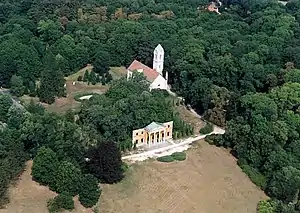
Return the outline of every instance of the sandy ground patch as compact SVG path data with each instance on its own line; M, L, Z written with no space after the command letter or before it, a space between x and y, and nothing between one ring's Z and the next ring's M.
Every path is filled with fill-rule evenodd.
M20 179L16 185L16 186L10 188L9 192L10 196L10 203L8 204L6 209L0 209L0 213L48 213L47 206L47 201L52 198L54 198L57 194L49 190L48 187L39 185L37 182L32 181L31 173L32 161L28 161L26 165L26 169L20 177ZM78 197L74 198L75 204L75 209L72 213L93 213L92 209L87 209L82 206L77 198ZM67 212L69 211L64 211Z
M134 164L131 169L130 174L123 182L115 185L104 185L100 206L102 213L255 213L257 204L259 200L267 198L263 192L252 183L236 164L236 159L232 156L224 149L209 145L201 140L201 146L187 151L187 160L183 162L162 163L153 160Z

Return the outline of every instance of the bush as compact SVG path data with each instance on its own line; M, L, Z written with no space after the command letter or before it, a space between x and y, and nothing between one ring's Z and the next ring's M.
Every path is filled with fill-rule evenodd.
M259 186L263 191L266 188L267 178L263 175L256 169L246 164L239 164L239 165L243 171L243 172L247 174L252 182L256 185Z
M209 123L207 123L204 127L200 129L200 133L203 134L208 134L212 132L213 130L213 125Z
M63 194L60 194L53 199L50 199L47 203L47 207L50 213L54 213L61 212L64 210L73 210L74 208L74 202L72 196L69 195L65 193L61 193Z
M51 189L55 188L56 182L56 172L58 168L59 162L58 158L55 152L48 148L42 147L38 150L37 154L33 160L32 173L31 173L34 180L44 185L49 185Z
M83 77L82 76L78 76L77 81L83 81Z
M180 161L184 161L186 158L186 153L182 152L176 152L172 154L171 153L171 157L175 160Z
M57 180L56 187L58 192L61 193L65 192L73 196L77 195L79 191L80 187L81 179L82 178L81 171L71 163L67 161L62 161L64 162L61 162L58 168L57 175Z
M157 160L161 162L173 162L175 160L171 155L167 155L167 156L158 157Z
M97 178L90 174L87 174L83 176L82 181L81 188L79 192L79 200L82 205L87 208L89 208L95 205L98 201L101 194L101 190L98 185Z
M259 202L257 206L257 213L275 213L276 211L276 207L274 206L276 206L274 202L270 200L263 200L259 201Z

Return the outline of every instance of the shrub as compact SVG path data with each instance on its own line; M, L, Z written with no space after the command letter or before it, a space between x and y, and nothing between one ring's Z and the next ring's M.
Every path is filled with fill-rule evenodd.
M276 211L275 203L270 200L263 200L259 201L259 202L257 206L257 213L275 213Z
M208 122L205 126L200 129L200 133L203 134L208 134L212 132L213 130L213 125L209 123Z
M95 205L98 201L101 194L101 190L98 185L97 180L94 176L90 174L87 174L83 176L82 181L81 188L79 192L79 200L82 205L87 208L89 208Z
M49 200L47 203L47 207L50 213L54 213L61 212L64 210L73 210L74 208L74 202L72 196L69 195L65 193L61 193L63 194L60 194L54 198Z
M56 183L57 190L59 193L63 193L64 192L69 194L73 196L77 195L79 191L80 187L81 179L81 171L71 163L67 161L64 161L60 163L57 173L57 185Z
M33 179L38 182L45 185L49 185L51 189L52 188L55 187L56 181L56 172L58 167L59 161L57 156L55 152L48 148L42 147L38 150L37 154L33 160L32 173Z
M239 164L239 165L243 171L243 172L247 174L252 182L256 185L258 186L263 190L264 190L266 186L267 178L263 175L256 169L246 164Z
M175 160L171 155L167 155L167 156L158 157L157 160L161 162L173 162Z
M78 76L77 81L83 81L83 77L82 76Z
M176 152L172 154L171 157L173 157L174 160L180 161L184 161L186 158L186 153L182 152Z

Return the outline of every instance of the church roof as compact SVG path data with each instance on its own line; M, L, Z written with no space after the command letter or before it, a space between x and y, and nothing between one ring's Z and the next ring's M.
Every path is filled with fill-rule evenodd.
M149 132L161 129L161 128L165 128L164 127L162 124L154 122L151 123L144 128L145 130Z
M136 60L135 59L127 69L130 71L139 70L143 70L143 73L146 78L149 82L153 82L159 75L159 74L156 70L152 69L151 68Z

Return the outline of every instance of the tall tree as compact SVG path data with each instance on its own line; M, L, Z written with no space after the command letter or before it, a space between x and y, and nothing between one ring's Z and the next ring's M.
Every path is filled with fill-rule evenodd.
M11 77L10 86L12 94L18 97L22 96L24 94L25 86L24 88L22 77L14 75Z
M56 96L61 96L63 95L65 90L64 85L64 80L63 75L61 71L58 67L54 55L50 52L48 52L44 60L44 69L42 73L41 78L40 86L38 92L39 97L42 102L45 102L50 104L54 102Z
M32 173L33 178L38 182L44 185L48 185L53 189L57 188L56 187L56 183L58 179L57 174L59 163L56 153L51 150L51 149L43 147L42 147L38 150L37 154L33 160Z
M98 147L95 148L91 150L88 154L89 161L87 163L87 167L90 173L92 174L100 180L105 183L109 183L110 184L118 182L122 180L124 176L123 173L121 155L120 151L118 148L117 144L114 142L109 141L105 142L101 142Z

